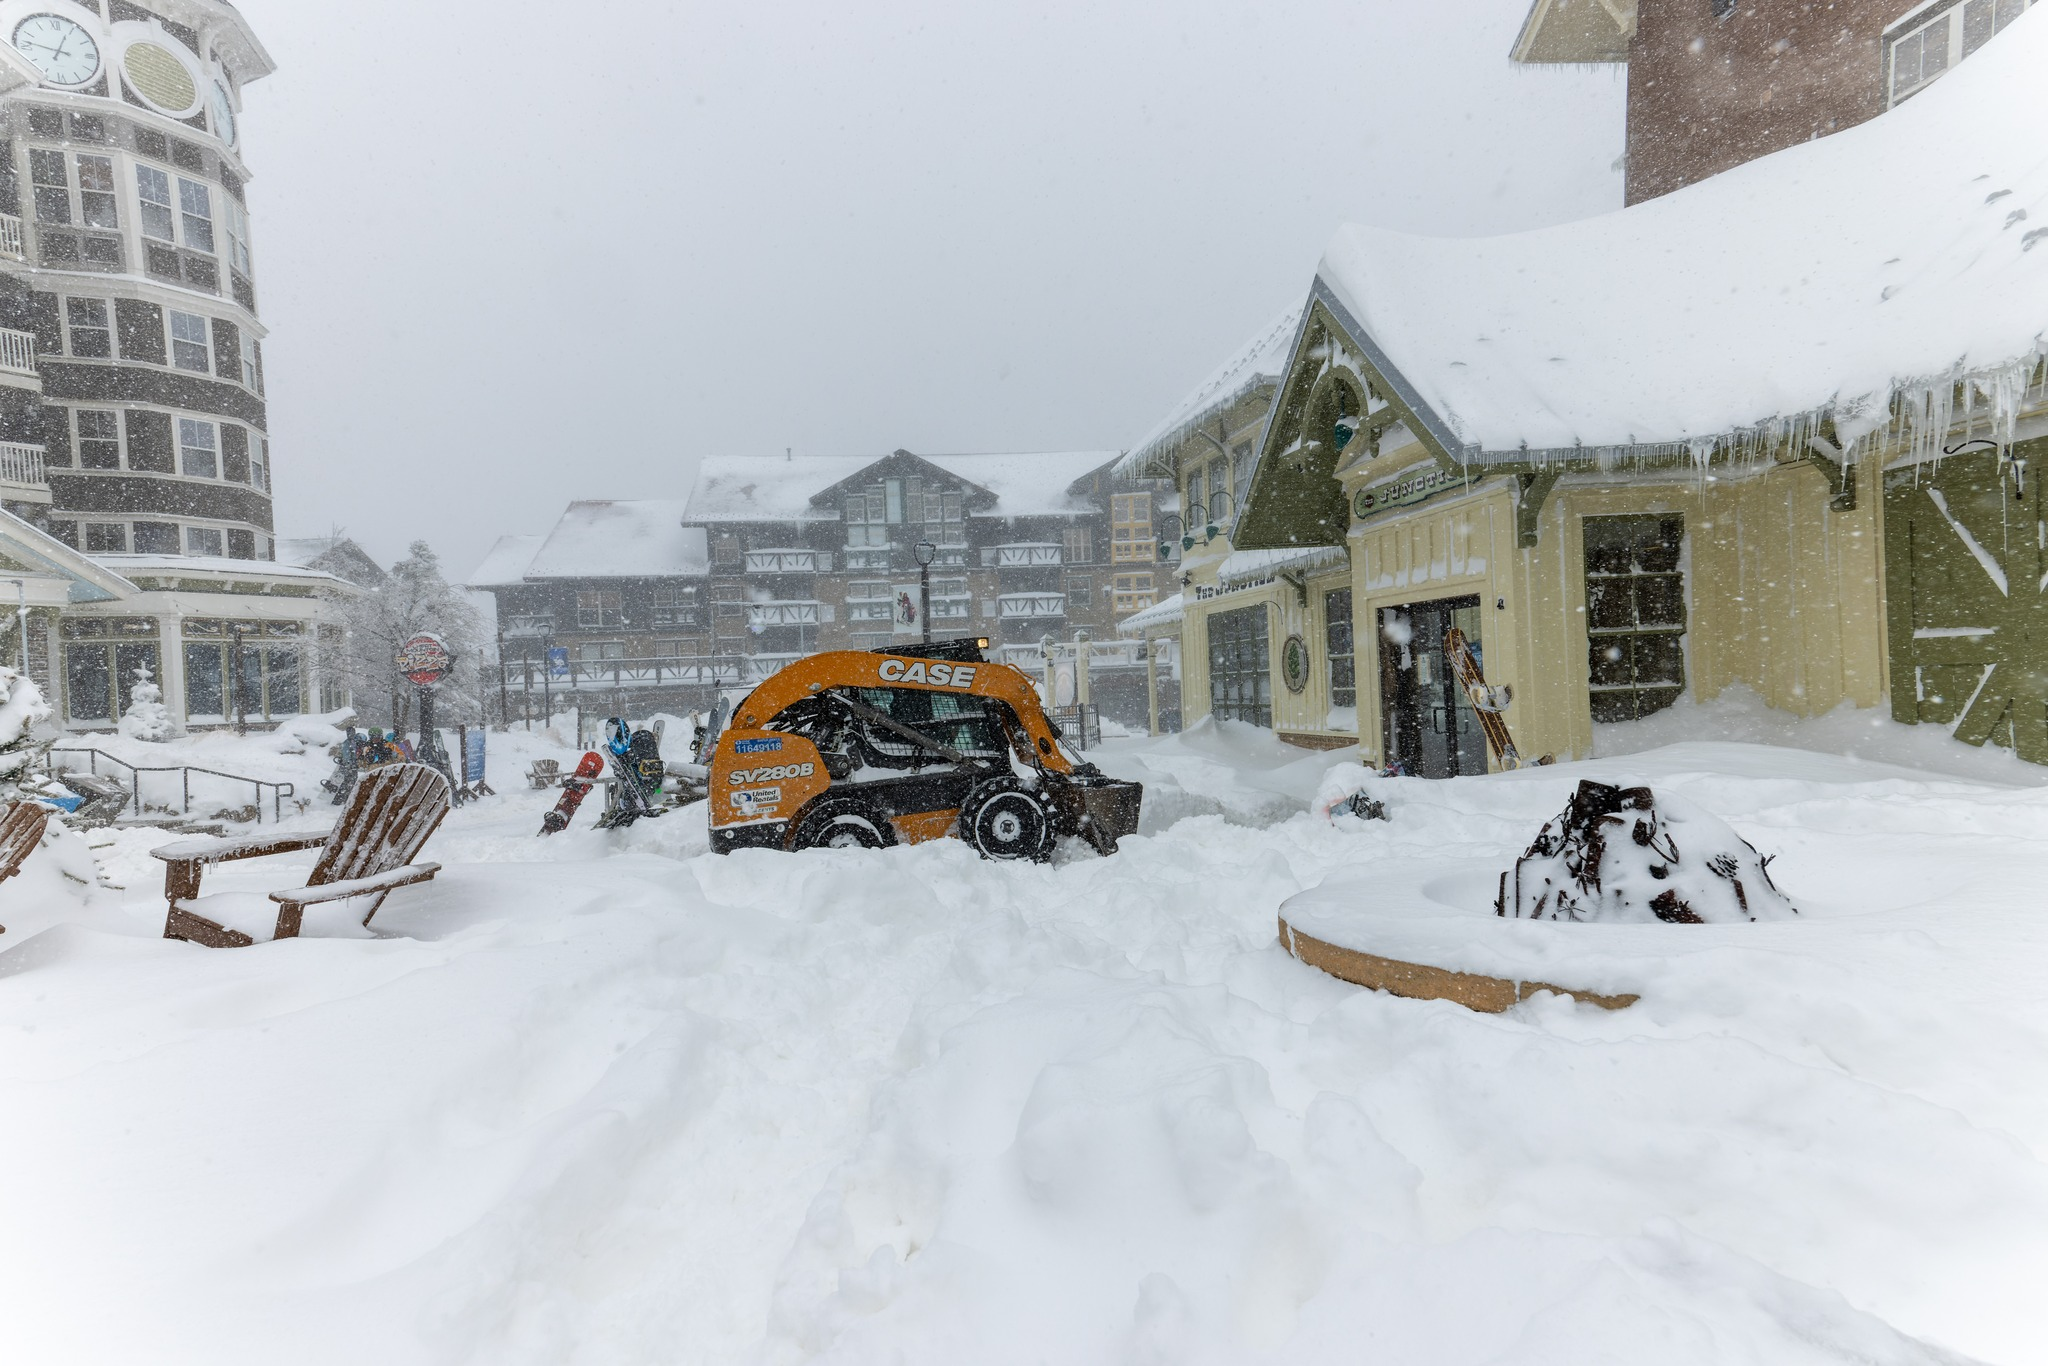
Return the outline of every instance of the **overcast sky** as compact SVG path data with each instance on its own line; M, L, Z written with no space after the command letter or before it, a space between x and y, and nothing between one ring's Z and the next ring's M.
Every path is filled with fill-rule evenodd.
M387 563L422 536L463 577L500 533L545 531L572 498L683 497L701 455L1126 448L1266 319L1303 295L1331 229L1345 219L1455 236L1511 231L1619 208L1623 86L1618 71L1518 70L1505 57L1528 0L1086 3L560 0L239 0L281 68L247 93L246 120L281 534L344 528Z

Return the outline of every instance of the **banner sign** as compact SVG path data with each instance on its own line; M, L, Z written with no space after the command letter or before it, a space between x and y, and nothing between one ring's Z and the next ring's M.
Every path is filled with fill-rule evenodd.
M569 659L567 647L557 646L547 648L547 667L550 674L555 677L567 677L569 673Z
M485 777L486 757L486 732L484 728L477 727L466 732L463 737L465 752L463 758L465 783L473 785L482 783Z
M396 656L396 664L400 673L416 686L427 687L439 683L450 672L453 662L444 642L436 634L420 633L410 638L400 646Z

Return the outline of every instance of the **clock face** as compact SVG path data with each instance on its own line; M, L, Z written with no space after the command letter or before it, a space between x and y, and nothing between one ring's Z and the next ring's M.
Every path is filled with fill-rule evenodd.
M216 82L212 91L212 114L216 134L225 142L231 145L235 144L237 131L236 119L230 95L224 85Z
M98 45L84 28L70 19L54 14L38 14L25 19L15 28L12 43L50 82L70 86L83 85L99 72L101 58Z

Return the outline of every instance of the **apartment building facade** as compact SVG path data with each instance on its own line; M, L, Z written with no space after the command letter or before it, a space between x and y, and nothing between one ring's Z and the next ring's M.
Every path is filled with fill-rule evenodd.
M1036 668L1046 640L1114 642L1117 616L1150 602L1154 490L1114 487L1115 452L924 456L901 450L882 457L715 458L704 460L688 499L574 504L544 538L505 537L468 581L496 598L508 693L534 691L613 696L619 706L697 705L716 687L755 682L794 658L819 650L876 648L921 639L927 628L918 554L928 546L930 633L936 638L976 635L989 638L991 655ZM1118 685L1114 660L1097 674L1108 694L1143 707L1136 676ZM1134 555L1144 556L1142 588L1129 580Z
M12 533L28 544L38 537L95 562L113 577L30 620L30 658L62 721L81 728L113 726L123 711L138 667L157 677L176 720L183 725L267 724L336 699L315 673L314 638L333 625L329 596L353 590L336 575L277 562L263 349L241 124L243 89L275 68L244 16L223 0L11 0L0 4L0 505L25 525ZM37 553L53 564L65 557L46 546Z

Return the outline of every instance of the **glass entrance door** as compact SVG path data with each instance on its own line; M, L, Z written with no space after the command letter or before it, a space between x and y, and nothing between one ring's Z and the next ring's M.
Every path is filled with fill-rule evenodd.
M1444 653L1444 636L1454 626L1463 632L1483 670L1479 598L1467 596L1379 609L1377 616L1381 681L1383 749L1388 766L1416 777L1442 778L1487 772L1487 748L1480 724Z

